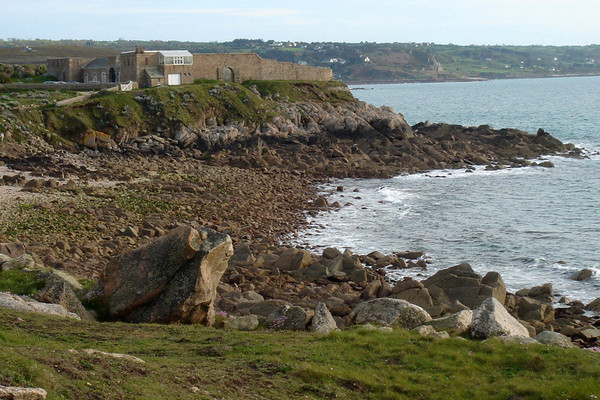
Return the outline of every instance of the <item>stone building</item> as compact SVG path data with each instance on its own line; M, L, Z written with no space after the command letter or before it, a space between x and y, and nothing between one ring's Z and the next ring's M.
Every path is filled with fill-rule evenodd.
M185 50L164 50L146 51L139 45L134 51L124 52L117 56L87 60L80 58L71 58L51 59L47 61L48 73L60 80L72 80L82 82L136 82L140 88L161 85L172 85L191 84L196 79L212 79L224 81L241 82L248 80L308 80L327 81L332 79L332 70L328 68L313 67L286 62L264 59L254 53L228 54L193 54Z

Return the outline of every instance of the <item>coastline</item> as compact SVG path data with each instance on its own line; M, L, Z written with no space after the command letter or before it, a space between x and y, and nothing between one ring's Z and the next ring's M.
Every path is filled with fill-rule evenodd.
M423 83L440 83L463 82L479 82L495 80L511 80L534 79L557 78L584 77L600 76L600 73L593 73L591 74L559 74L535 76L521 76L498 78L468 77L462 78L440 79L407 79L390 81L374 80L369 80L343 81L345 84L353 86L360 85L375 85L398 84ZM351 90L356 90L359 88L351 88Z

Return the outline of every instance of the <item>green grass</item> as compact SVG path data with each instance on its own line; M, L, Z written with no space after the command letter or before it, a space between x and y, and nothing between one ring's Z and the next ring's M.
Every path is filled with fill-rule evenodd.
M403 330L387 333L354 329L323 336L302 332L275 331L237 332L194 326L82 322L0 310L0 384L41 387L49 392L48 399L151 399L222 399L462 399L585 399L600 395L600 360L599 355L580 350L504 344L494 341L484 343L452 339L440 341L422 338ZM121 360L90 356L80 351L87 348L133 355L147 361L143 365Z
M10 271L0 271L0 292L8 292L19 295L25 295L32 296L36 294L45 286L45 280L36 278L39 273L34 271L8 270Z

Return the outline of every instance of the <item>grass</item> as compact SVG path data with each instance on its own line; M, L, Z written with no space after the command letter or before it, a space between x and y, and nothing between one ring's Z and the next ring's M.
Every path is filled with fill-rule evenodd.
M491 341L483 343L453 339L438 341L419 337L407 331L396 330L392 333L352 329L326 336L319 336L304 332L270 331L240 332L193 326L85 322L0 310L0 384L41 387L49 392L48 399L150 399L223 399L334 399L588 399L600 395L600 359L598 355L581 350L507 344ZM80 351L87 348L127 354L142 358L145 364L88 355Z
M8 292L19 295L25 295L32 296L36 294L45 286L45 280L36 278L39 273L40 272L34 271L8 270L10 271L0 271L0 292Z

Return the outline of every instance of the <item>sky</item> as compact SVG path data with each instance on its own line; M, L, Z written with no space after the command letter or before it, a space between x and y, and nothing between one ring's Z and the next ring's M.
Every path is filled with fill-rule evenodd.
M284 0L236 1L225 0L215 1L146 0L142 1L102 0L91 2L79 0L2 0L0 11L0 39L41 39L146 40L172 40L205 42L216 41L221 42L241 38L286 41L383 42L433 42L441 44L574 45L600 44L600 0L369 0L313 0L291 1Z

